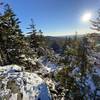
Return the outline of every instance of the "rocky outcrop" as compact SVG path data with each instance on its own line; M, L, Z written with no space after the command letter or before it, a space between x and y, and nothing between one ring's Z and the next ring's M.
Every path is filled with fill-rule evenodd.
M3 99L8 100L51 100L51 97L47 86L43 80L36 74L35 73L31 73L23 71L22 72L22 68L16 65L7 65L9 66L0 67L0 100L5 100Z

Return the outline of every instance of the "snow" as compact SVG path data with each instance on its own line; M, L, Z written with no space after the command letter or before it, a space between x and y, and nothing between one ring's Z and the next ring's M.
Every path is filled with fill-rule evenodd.
M72 75L75 75L79 73L80 71L79 67L75 67L72 72Z
M23 54L19 57L23 58L24 61L28 61L32 63L34 65L36 65L37 59L36 57L33 59L29 57L27 57Z
M56 66L58 65L50 61L48 61L48 59L44 57L42 57L38 59L38 61L41 65L43 69L41 70L44 70L46 73L46 71L50 73L51 72L52 72L56 71L58 67Z
M6 72L11 71L16 71L14 70L19 71L21 71L22 67L20 67L16 65L6 65L8 66L4 66L0 67L0 73L2 71Z
M97 96L100 96L100 90L98 91L97 92Z
M17 100L17 92L16 94L12 94L11 98L9 99L12 100Z
M44 100L51 100L51 98L47 85L45 83L37 74L33 73L26 72L21 70L22 68L20 66L14 65L7 65L9 66L0 67L0 77L5 77L3 78L1 83L4 84L4 90L0 90L0 97L4 97L3 96L11 94L10 98L8 99L11 100L17 100L18 93L22 93L23 95L23 100L39 100L37 99ZM11 90L7 88L7 84L9 81L10 80L14 80L16 83L16 87L17 85L20 91L18 91L15 93L11 93ZM11 85L14 83L10 84Z
M29 61L34 65L36 65L37 59L35 58L34 60L30 58L26 59Z
M91 75L88 75L87 80L86 78L86 83L90 88L90 89L93 94L96 89L96 87L92 79Z
M94 68L93 66L93 73L94 75L98 75L100 78L100 67L95 66Z

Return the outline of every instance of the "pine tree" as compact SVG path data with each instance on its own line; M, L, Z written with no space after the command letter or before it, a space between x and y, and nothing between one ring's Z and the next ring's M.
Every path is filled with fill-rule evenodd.
M16 18L16 16L11 8L7 3L4 7L4 15L3 13L0 17L0 31L1 29L0 36L0 47L3 53L6 57L5 56L6 60L7 61L4 61L5 64L14 63L18 63L16 62L20 60L19 58L21 54L23 51L23 49L25 45L24 38L23 40L24 36L20 33L22 33L20 28L19 25L20 22L18 18ZM3 56L2 58L4 58Z
M62 54L64 54L64 50L65 51L68 44L68 38L67 36L62 47Z
M82 41L80 41L78 52L78 60L76 61L80 62L78 64L80 71L79 75L80 79L80 83L79 81L80 84L78 84L80 88L81 92L82 90L81 94L82 98L85 98L86 100L87 96L87 95L89 91L88 90L88 85L87 87L86 82L87 76L91 73L91 69L92 65L89 63L88 56L89 58L89 53L90 53L88 48L89 46L88 37L84 36L86 37L83 37Z
M31 30L31 32L29 32L30 34L29 40L30 46L33 50L34 48L36 53L36 49L38 48L37 37L37 31L35 27L35 25L33 21L33 19L31 19L31 25L30 23L29 28L26 28Z
M81 76L83 76L88 72L89 66L88 55L89 57L89 51L88 46L89 48L88 39L87 37L83 37L82 41L80 41L80 43L78 51L78 55L80 63L81 69Z
M98 11L98 18L97 16L96 20L91 20L92 27L90 28L97 31L100 31L100 8Z
M28 29L32 30L28 33L30 34L29 37L29 42L30 46L35 52L38 56L40 56L44 55L45 49L47 48L46 45L47 47L45 40L46 42L44 35L43 37L43 33L42 30L37 31L35 25L33 21L33 19L31 19L31 24L29 28Z
M37 39L38 37L38 42L39 46L45 48L46 44L45 41L46 43L45 38L43 35L43 33L41 29L38 31Z

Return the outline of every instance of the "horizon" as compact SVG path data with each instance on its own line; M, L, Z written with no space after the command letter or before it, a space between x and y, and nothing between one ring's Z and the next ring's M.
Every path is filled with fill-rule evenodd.
M36 23L36 28L37 30L41 29L43 31L43 35L48 36L57 36L74 35L76 31L77 33L78 31L79 36L80 35L88 33L92 33L97 32L91 29L90 30L91 22L90 24L89 20L92 20L96 18L98 9L99 9L100 1L98 0L75 0L77 1L69 0L41 0L43 1L37 0L29 0L31 1L25 0L20 0L22 1L14 0L1 0L2 2L10 4L11 8L12 8L19 19L20 19L21 23L20 25L23 33L26 33L30 31L26 29L29 25L31 21L29 20L32 18L33 18L35 25ZM90 14L91 16L88 15ZM87 15L89 16L86 16Z

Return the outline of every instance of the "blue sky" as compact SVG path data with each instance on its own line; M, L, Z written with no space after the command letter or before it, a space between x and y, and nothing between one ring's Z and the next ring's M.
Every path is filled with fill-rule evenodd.
M96 17L96 12L100 7L100 0L0 0L6 3L9 3L13 9L15 13L19 18L21 22L21 27L23 32L25 33L29 31L29 30L26 29L30 23L30 19L33 18L36 25L36 27L39 31L40 28L44 33L44 35L56 35L60 36L61 35L65 35L74 34L76 30L79 34L87 33L85 32L89 32L93 31L88 27L90 27L90 23L86 23L82 22L81 18L84 13L87 12L91 12L93 16L91 17Z

